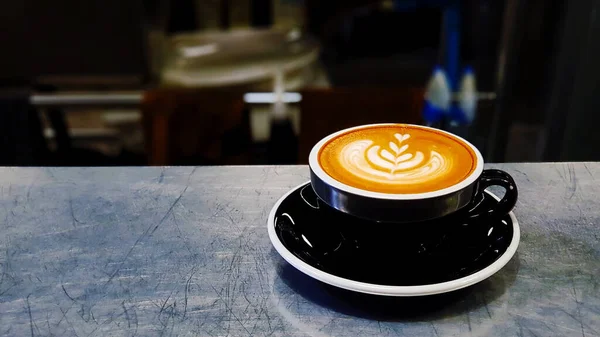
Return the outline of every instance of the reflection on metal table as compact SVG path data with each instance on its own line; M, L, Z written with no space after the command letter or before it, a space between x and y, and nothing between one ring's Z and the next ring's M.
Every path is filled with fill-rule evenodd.
M273 167L85 168L4 168L0 170L0 313L0 336L105 336L197 335L202 336L362 336L372 335L385 336L600 336L600 248L598 224L600 217L600 163L561 163L489 165L509 171L519 183L520 199L515 210L523 233L518 252L508 265L492 277L468 289L441 296L412 299L374 297L338 290L312 280L289 265L272 249L266 230L266 218L274 202L292 187L308 180L308 169L303 166Z

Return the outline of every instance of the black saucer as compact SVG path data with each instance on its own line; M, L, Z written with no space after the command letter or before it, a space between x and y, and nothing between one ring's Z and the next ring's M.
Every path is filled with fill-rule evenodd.
M472 278L471 284L482 280L501 268L513 255L519 240L518 225L509 214L498 220L466 220L467 212L421 223L385 223L369 222L340 212L328 206L315 195L309 183L297 188L282 199L272 211L270 223L278 240L285 249L301 262L318 270L313 272L302 270L315 278L320 278L317 271L324 272L325 276L373 285L404 287L434 285L465 279L495 264L494 270L483 275ZM486 193L473 212L488 208L498 201L491 194ZM298 265L289 259L278 249L284 258L301 270ZM501 265L496 263L502 256L504 257ZM454 288L458 289L466 285L457 284ZM328 278L320 280L333 284Z

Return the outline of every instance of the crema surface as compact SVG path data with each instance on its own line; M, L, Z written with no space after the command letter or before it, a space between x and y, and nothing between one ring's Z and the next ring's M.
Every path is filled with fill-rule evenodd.
M399 124L376 126L353 130L344 133L324 144L319 153L319 163L324 171L335 180L350 186L373 192L401 194L410 194L432 192L453 186L466 178L475 170L477 158L473 150L462 140L434 130Z

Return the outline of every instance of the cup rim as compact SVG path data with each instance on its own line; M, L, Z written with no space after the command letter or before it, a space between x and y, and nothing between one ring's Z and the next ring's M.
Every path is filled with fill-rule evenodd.
M446 195L463 189L469 186L477 180L483 172L484 164L483 157L478 149L464 138L446 131L425 126L405 123L376 123L357 126L338 131L324 138L314 145L309 155L309 166L311 170L317 177L330 186L344 192L368 198L390 200L413 200L434 198ZM404 194L400 193L388 193L376 192L360 189L343 183L335 179L326 173L321 167L318 160L320 149L328 142L341 134L356 130L373 127L384 126L399 126L401 125L439 132L464 142L475 154L477 161L475 169L463 180L458 183L442 189L428 192Z

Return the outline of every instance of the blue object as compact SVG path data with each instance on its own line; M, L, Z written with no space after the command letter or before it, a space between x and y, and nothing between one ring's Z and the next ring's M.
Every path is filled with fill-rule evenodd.
M423 118L426 122L428 124L432 124L440 122L442 120L446 113L445 111L437 107L436 107L427 101L426 100L424 105L423 112Z
M457 88L459 79L458 77L459 72L460 44L460 5L458 1L456 1L445 8L443 16L444 46L445 64L448 80L451 88L453 89Z
M471 124L475 117L477 106L477 91L474 72L472 67L468 66L464 69L460 85L460 94L458 102L455 102L450 109L449 116L448 116L452 124L466 125Z
M449 111L448 116L448 120L450 120L453 124L464 125L469 124L470 122L467 118L466 114L465 114L457 104L452 104Z
M443 35L441 45L443 57L443 61L450 90L453 91L458 87L459 81L460 45L460 28L461 12L460 0L394 0L394 10L399 11L409 11L417 9L419 7L437 7L442 8L443 12ZM448 112L442 110L434 106L429 102L426 101L423 111L423 117L428 124L436 123L448 119L464 124L467 119L464 113L461 112L459 108L453 105ZM472 68L468 67L465 72L472 72ZM434 72L442 68L435 66Z
M430 125L438 122L444 119L448 112L451 101L451 91L448 82L446 73L441 66L437 65L434 68L432 75L427 85L427 88L425 94L425 104L422 115L426 123Z

